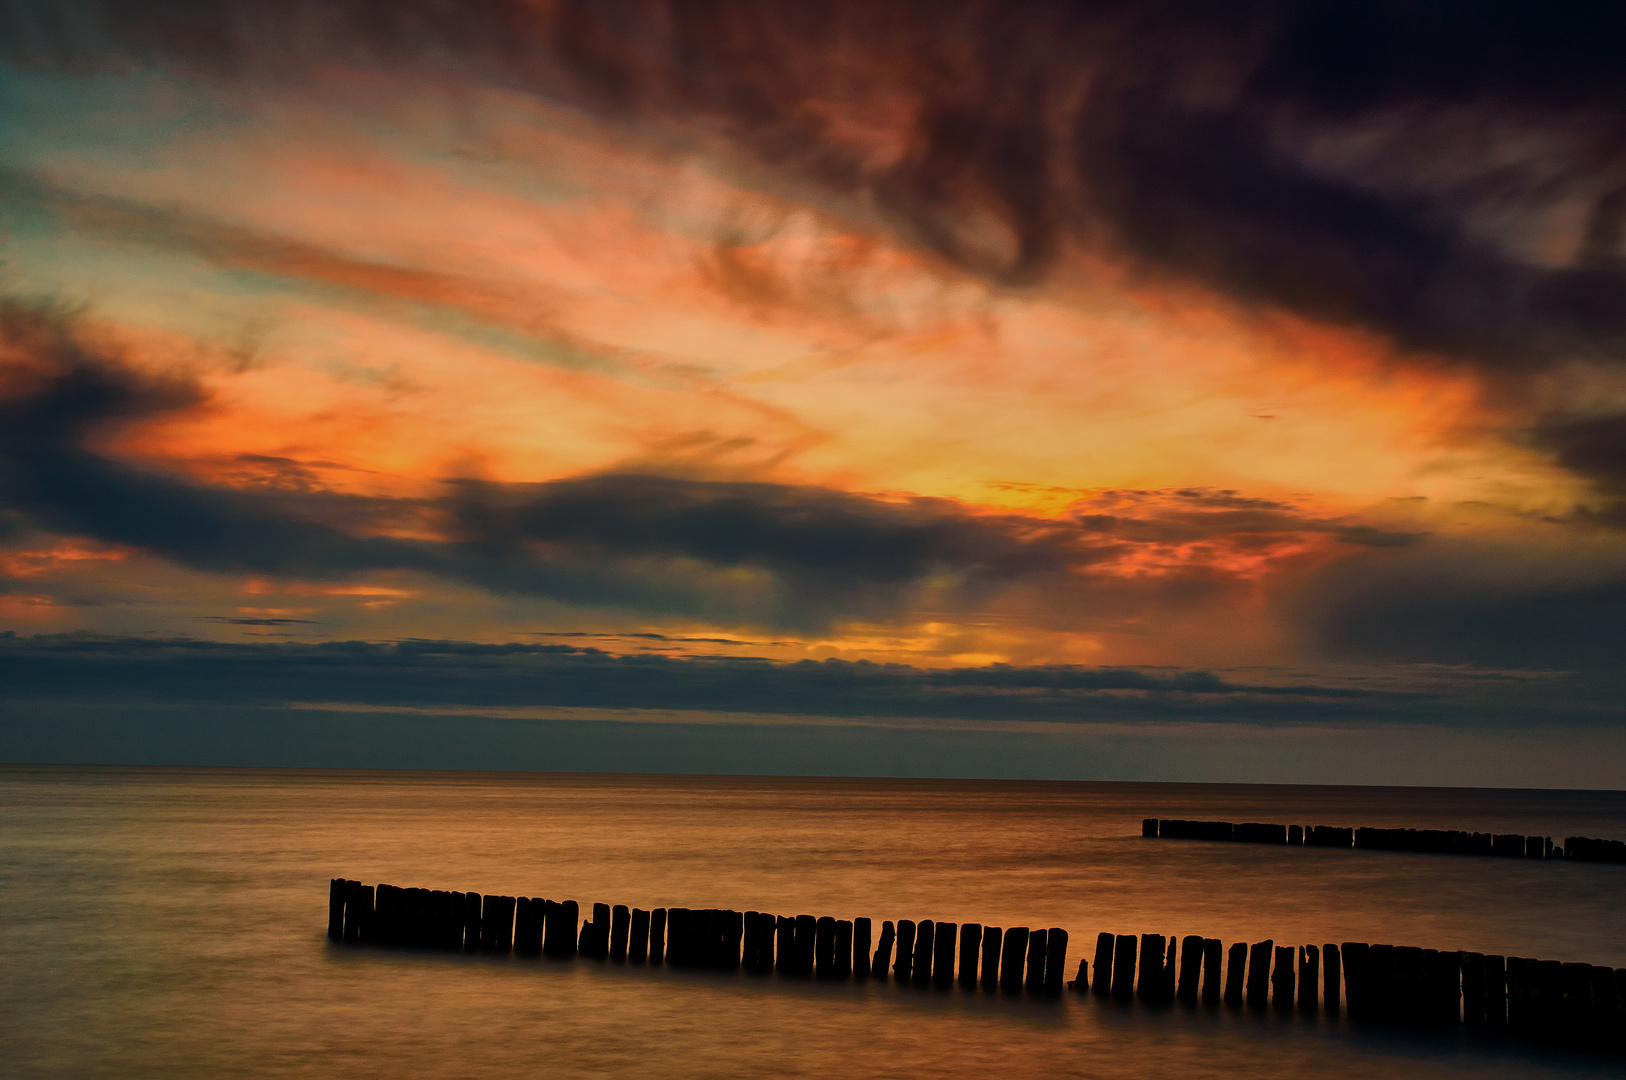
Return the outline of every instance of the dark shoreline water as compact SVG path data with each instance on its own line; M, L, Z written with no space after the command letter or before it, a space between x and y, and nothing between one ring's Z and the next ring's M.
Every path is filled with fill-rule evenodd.
M1619 1063L1494 1040L1363 1028L1343 1020L1160 1010L1068 997L1058 1003L882 984L837 986L764 976L331 948L324 938L328 877L633 904L767 910L1068 928L1074 965L1099 930L1293 942L1379 941L1626 966L1625 867L1141 839L1141 817L1224 818L1626 837L1626 793L1102 783L0 766L5 967L0 973L0 1057L6 1076L403 1076L824 1074L837 1069L884 1075L1302 1076L1619 1075Z

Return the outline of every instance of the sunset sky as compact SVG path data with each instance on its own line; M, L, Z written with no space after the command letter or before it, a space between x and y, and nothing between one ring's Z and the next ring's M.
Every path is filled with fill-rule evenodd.
M0 620L4 759L999 775L1626 786L1626 53L1626 13L1612 5L1400 3L550 2L543 0L14 0L0 5Z

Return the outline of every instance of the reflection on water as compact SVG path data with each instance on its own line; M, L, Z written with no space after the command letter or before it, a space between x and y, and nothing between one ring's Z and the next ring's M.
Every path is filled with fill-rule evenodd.
M0 769L0 949L0 1072L8 1077L375 1076L827 1076L838 1072L880 1076L1476 1076L1619 1075L1619 1063L1449 1035L1375 1031L1316 1016L1148 1009L1068 995L1057 1001L885 983L831 984L744 973L680 972L626 965L332 948L324 938L328 878L652 906L707 906L818 914L1066 927L1073 934L1068 974L1100 930L1302 943L1382 941L1626 966L1626 930L1619 916L1626 867L1141 839L1142 816L1263 820L1626 837L1626 796L1618 794L1104 784L28 768Z

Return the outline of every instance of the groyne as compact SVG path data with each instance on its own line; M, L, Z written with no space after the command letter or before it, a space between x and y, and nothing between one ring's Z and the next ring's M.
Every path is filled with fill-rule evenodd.
M904 919L882 921L877 938L871 919L704 908L642 908L594 903L587 919L578 901L401 887L336 878L330 882L327 934L333 942L532 957L585 958L616 964L747 971L826 980L888 980L930 988L960 987L1039 997L1055 997L1068 990L1123 1002L1329 1015L1365 1021L1503 1032L1581 1049L1626 1053L1626 969L1469 952L1354 942L1309 944L1231 943L1195 935L1098 933L1093 950L1068 976L1068 930Z
M1222 841L1350 849L1362 849L1594 862L1626 863L1626 842L1582 837L1568 837L1558 846L1551 837L1433 829L1344 827L1150 818L1143 819L1143 837Z

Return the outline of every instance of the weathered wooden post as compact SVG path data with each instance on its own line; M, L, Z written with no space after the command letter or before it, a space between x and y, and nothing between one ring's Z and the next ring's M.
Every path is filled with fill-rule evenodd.
M1270 969L1274 946L1271 940L1252 944L1249 956L1246 1001L1249 1008L1264 1009L1268 1003Z
M665 957L665 946L668 911L662 907L651 910L650 917L649 940L649 962L653 965L663 964Z
M1102 932L1098 934L1094 960L1094 973L1092 989L1097 995L1106 996L1111 992L1114 960L1115 937L1110 933Z
M611 912L610 929L610 956L612 960L624 963L628 955L628 943L630 928L630 909L625 905L614 905Z
M937 986L948 986L953 982L957 926L953 923L938 922L933 935L932 980Z
M1044 988L1047 993L1058 994L1063 990L1069 934L1065 929L1051 927L1046 932L1046 949L1044 961ZM1085 974L1081 967L1080 978Z
M515 898L506 896L485 896L482 906L481 924L482 928L481 950L490 953L507 953L511 947Z
M1390 999L1393 1014L1399 1018L1413 1022L1426 1015L1423 949L1409 945L1393 947L1394 990Z
M1003 938L1002 927L988 926L984 928L981 946L982 959L981 976L981 984L983 988L990 990L996 989L999 982L999 969Z
M1140 965L1138 978L1137 995L1142 1001L1155 1002L1161 1000L1162 994L1165 936L1156 934L1143 934L1140 938Z
M834 959L832 970L833 976L839 979L850 979L853 971L853 922L849 920L837 920L835 924Z
M1461 953L1454 951L1424 950L1424 979L1426 1000L1425 1013L1435 1024L1455 1026L1462 1018Z
M868 978L872 972L872 956L871 947L872 925L871 918L855 918L853 928L852 967L855 978L861 981Z
M787 975L795 973L797 962L796 956L795 929L796 924L794 919L786 916L777 916L776 921L777 969L780 974Z
M983 931L981 924L968 923L961 925L959 948L959 981L963 986L972 987L977 981L979 958L979 948Z
M1244 982L1248 956L1248 947L1245 942L1234 943L1228 951L1224 997L1225 1004L1229 1006L1240 1007L1244 1000Z
M648 957L650 933L650 914L648 910L634 908L631 913L630 932L628 947L628 959L633 962L640 963L646 962Z
M1143 820L1143 837L1156 838L1159 833L1159 821L1155 818L1147 818Z
M1295 1003L1295 972L1296 950L1291 946L1282 946L1274 948L1274 970L1272 978L1272 987L1274 1003L1277 1010L1284 1011L1291 1011Z
M327 934L328 938L336 941L342 939L343 932L345 897L344 892L345 878L330 879L329 912Z
M463 948L466 953L478 951L482 934L481 927L482 896L476 892L464 893L464 905L462 914L463 930Z
M343 940L350 943L356 943L360 938L361 921L360 898L360 882L345 879L342 888L344 904L344 917Z
M817 926L817 918L811 915L797 915L794 936L796 951L796 974L806 977L813 973L815 957Z
M723 967L728 970L737 970L741 963L741 947L743 931L743 920L742 913L736 910L730 909L723 912L722 934L721 938Z
M1319 1010L1318 991L1320 968L1320 949L1312 944L1299 947L1298 999L1300 1011L1311 1014Z
M919 922L916 927L914 949L912 961L912 980L918 984L924 984L930 981L935 939L935 924L933 920L927 919Z
M896 957L894 965L894 980L903 984L911 981L914 956L916 925L914 921L905 919L897 922Z
M872 960L871 971L872 977L879 978L884 978L891 960L895 939L894 923L887 919L883 924L877 948Z
M1080 958L1075 979L1068 983L1068 988L1079 993L1086 993L1090 989L1089 974L1089 961L1085 958Z
M1124 1001L1130 1000L1134 994L1137 942L1133 935L1116 935L1112 967L1111 988L1112 996L1116 999Z
M1048 940L1048 930L1042 928L1030 930L1026 954L1026 966L1025 987L1032 992L1043 991L1046 978L1046 967Z
M1304 841L1304 828L1299 825L1288 825L1288 844L1296 846L1303 845Z
M1370 1000L1370 947L1367 943L1345 942L1340 945L1348 1011L1352 1017L1365 1018L1372 1015L1368 1004Z
M817 918L815 926L815 972L818 977L827 979L833 976L835 957L835 919L829 915Z
M519 897L516 902L514 941L514 951L521 956L540 956L544 928L545 901L539 898ZM435 898L438 906L441 898L438 893Z
M1368 953L1366 980L1367 999L1371 1007L1369 1015L1387 1019L1401 1013L1402 999L1405 992L1403 984L1403 972L1397 974L1396 951L1393 945L1374 943Z
M1175 997L1180 1001L1188 1005L1195 1004L1198 998L1201 967L1203 956L1203 940L1200 936L1188 935L1181 939L1180 946L1179 971Z
M1220 939L1203 939L1201 999L1205 1005L1212 1007L1220 1004L1223 984L1223 947Z
M1000 963L1000 990L1009 993L1020 991L1022 985L1026 950L1030 930L1025 927L1015 927L1005 930Z
M756 971L759 967L761 949L759 920L760 914L754 910L743 913L743 964L746 970Z
M1324 966L1323 991L1325 1012L1336 1015L1340 1011L1341 961L1339 945L1328 943L1323 945Z

